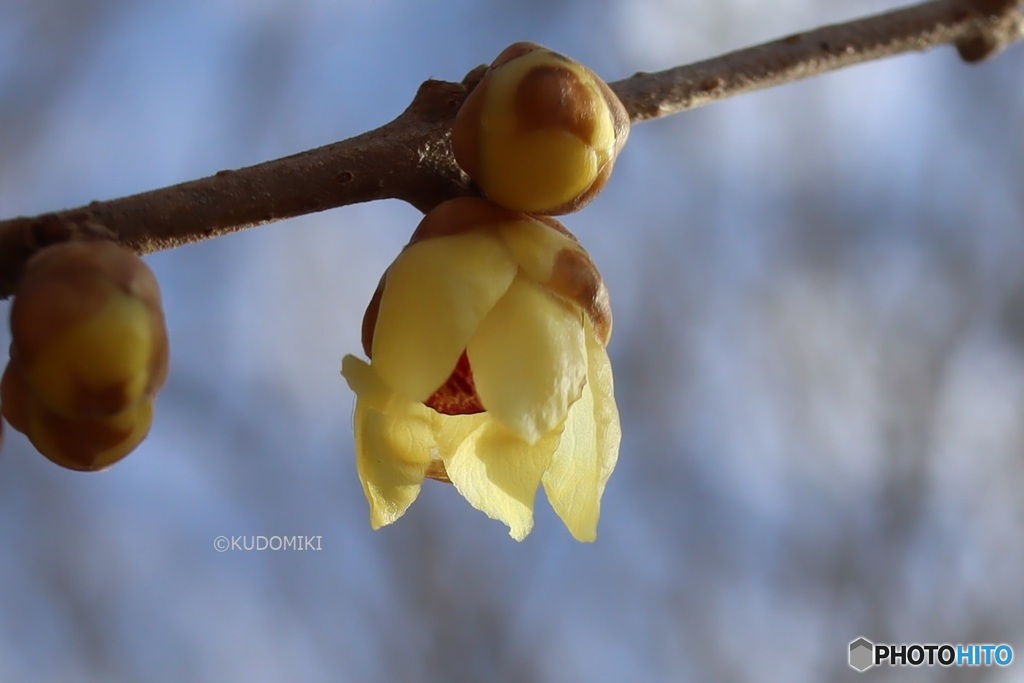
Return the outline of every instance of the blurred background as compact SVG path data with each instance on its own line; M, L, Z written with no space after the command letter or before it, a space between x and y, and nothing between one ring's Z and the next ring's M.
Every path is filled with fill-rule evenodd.
M967 67L949 48L867 65L636 126L606 191L587 210L566 218L605 274L617 318L611 352L624 433L619 466L607 489L597 544L576 544L539 494L535 530L522 545L446 486L430 481L405 519L374 533L355 470L351 426L354 398L338 373L343 353L358 352L361 315L381 273L418 223L418 212L399 202L377 202L308 216L148 257L163 287L174 361L151 436L135 454L103 475L79 475L51 465L9 428L0 460L0 681L788 681L858 680L847 664L847 644L860 635L876 642L1010 643L1024 659L1024 180L1024 45L986 64ZM629 0L424 3L268 0L5 0L0 6L0 216L28 215L130 194L301 151L360 133L396 116L426 77L456 80L516 40L534 40L574 56L609 80L703 59L735 48L896 6L896 2ZM214 537L251 534L322 536L320 552L215 552ZM1004 669L872 670L874 680L1024 680L1024 663Z

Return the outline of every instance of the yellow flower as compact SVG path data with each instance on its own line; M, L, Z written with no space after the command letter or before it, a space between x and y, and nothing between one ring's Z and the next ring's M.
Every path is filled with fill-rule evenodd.
M346 355L341 371L356 395L355 430L358 470L370 507L371 525L375 529L398 520L417 497L425 476L450 482L475 507L510 526L510 536L520 541L532 530L534 498L542 482L551 505L578 541L594 541L603 490L616 462L621 434L606 346L612 328L606 288L588 255L558 221L513 212L481 199L463 198L444 203L426 215L404 250L386 272L368 308L363 327L363 347L373 364Z

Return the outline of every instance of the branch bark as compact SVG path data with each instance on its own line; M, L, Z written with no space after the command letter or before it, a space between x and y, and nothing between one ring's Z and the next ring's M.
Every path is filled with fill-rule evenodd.
M475 193L472 184L454 162L449 137L455 114L483 71L478 66L460 83L429 80L422 84L410 106L399 117L381 127L349 139L273 161L143 193L63 211L0 221L0 299L12 295L25 262L37 249L59 241L102 235L144 254L218 236L269 222L351 204L389 198L403 199L424 212L448 198ZM703 61L654 73L639 73L611 84L635 123L663 117L746 92L806 78L862 62L947 44L955 45L964 61L973 62L989 57L1024 35L1024 0L935 0L915 6L798 34Z

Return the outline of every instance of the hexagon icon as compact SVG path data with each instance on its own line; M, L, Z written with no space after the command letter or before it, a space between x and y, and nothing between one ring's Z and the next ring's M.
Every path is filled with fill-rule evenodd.
M873 643L862 636L849 643L849 665L856 670L860 672L864 672L873 665Z

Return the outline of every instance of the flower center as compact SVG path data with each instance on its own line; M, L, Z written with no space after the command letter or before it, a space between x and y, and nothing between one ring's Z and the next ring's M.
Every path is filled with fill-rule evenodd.
M449 415L460 415L481 413L485 410L476 391L469 359L465 350L460 357L453 372L445 383L426 400L424 404L439 413Z

